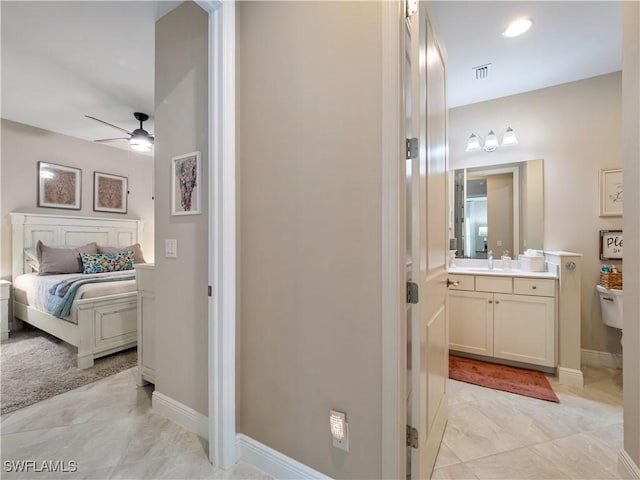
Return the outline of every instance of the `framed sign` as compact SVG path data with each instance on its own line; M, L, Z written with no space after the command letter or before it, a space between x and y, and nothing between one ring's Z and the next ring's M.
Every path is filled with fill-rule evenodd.
M82 174L81 169L54 164L40 161L38 164L38 191L37 206L49 208L72 209L80 210L81 206L81 180Z
M600 230L600 260L622 260L623 256L623 230Z
M118 213L127 213L127 207L128 181L127 177L98 172L94 172L94 202L93 207L94 211Z
M182 215L199 214L201 209L200 203L201 171L201 156L200 152L194 152L171 158L171 215Z
M622 216L623 208L623 171L620 167L613 169L600 169L600 217L613 216Z

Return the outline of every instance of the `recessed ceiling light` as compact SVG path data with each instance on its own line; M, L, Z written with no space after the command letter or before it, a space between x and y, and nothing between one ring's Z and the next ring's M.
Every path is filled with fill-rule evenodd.
M501 35L508 37L515 37L520 35L524 33L529 30L533 23L533 20L530 18L521 18L512 22Z

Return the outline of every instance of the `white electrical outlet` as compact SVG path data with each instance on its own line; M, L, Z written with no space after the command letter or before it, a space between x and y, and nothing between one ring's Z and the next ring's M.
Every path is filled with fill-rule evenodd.
M175 239L166 239L165 242L165 257L168 258L177 258L177 240Z
M497 240L496 245L500 247L500 245L501 247L503 243L502 240Z

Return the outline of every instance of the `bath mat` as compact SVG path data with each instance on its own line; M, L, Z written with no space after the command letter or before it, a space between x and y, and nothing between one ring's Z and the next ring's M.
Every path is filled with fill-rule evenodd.
M449 355L449 378L468 383L539 399L559 403L559 400L542 371L541 372L491 363Z

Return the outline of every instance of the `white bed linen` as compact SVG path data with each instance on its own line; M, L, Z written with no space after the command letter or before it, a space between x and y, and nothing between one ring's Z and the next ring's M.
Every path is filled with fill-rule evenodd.
M112 272L97 274L88 274L84 275L79 273L40 276L36 273L28 273L17 277L14 281L14 288L15 300L19 302L33 307L46 313L46 296L40 293L49 290L52 286L61 281L79 277L86 278L131 275L136 270L129 270L127 271ZM79 287L75 299L83 299L99 297L122 293L134 292L137 290L136 279L115 282L95 283L90 283Z

